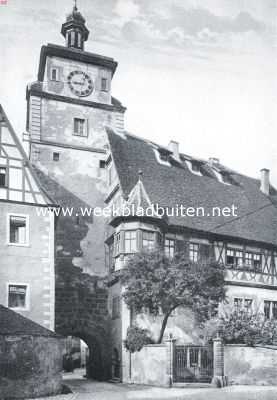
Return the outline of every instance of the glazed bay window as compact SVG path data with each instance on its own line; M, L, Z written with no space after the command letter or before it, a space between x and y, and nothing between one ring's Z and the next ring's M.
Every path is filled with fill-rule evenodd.
M0 167L0 187L6 187L7 185L7 168L5 167Z
M231 249L227 249L226 254L226 262L227 266L235 268L238 268L243 267L243 251L241 250Z
M125 231L124 239L124 243L125 253L133 253L137 251L137 235L136 231L132 230L129 231Z
M74 135L83 137L87 137L87 127L86 120L84 119L78 118L74 118Z
M266 319L277 319L277 301L269 301L265 300L264 303L264 314Z
M189 260L193 262L197 262L199 258L199 247L200 247L198 243L190 243L189 246Z
M27 216L17 215L9 215L8 218L8 242L9 244L20 245L28 245L28 238L29 234L28 229L29 229L28 224L28 220Z
M26 309L27 307L27 285L8 284L8 307L14 309Z
M174 257L175 249L175 241L176 240L172 239L165 238L164 246L164 250L165 254L168 258L172 258Z
M120 252L120 240L121 236L120 233L116 233L118 234L115 234L114 241L114 255L118 255Z
M144 231L142 233L142 246L143 250L150 251L154 249L155 245L155 234L154 232Z

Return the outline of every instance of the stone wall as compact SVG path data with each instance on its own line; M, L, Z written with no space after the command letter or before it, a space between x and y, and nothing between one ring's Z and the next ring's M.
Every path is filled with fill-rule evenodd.
M168 356L167 345L163 344L157 345L148 345L144 347L140 352L133 353L131 356L131 382L137 384L153 385L162 386L169 386L169 379L167 367L168 365Z
M10 398L27 398L45 396L61 393L62 385L62 362L63 340L58 338L48 337L16 336L0 336L0 395L1 399Z
M240 384L249 385L253 384L258 385L277 385L277 347L270 346L260 347L251 347L240 345L226 345L224 351L224 364L225 374L228 378L229 384Z

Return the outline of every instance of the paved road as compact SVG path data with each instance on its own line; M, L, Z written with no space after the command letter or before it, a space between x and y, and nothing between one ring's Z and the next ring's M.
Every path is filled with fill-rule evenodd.
M221 389L205 388L201 389L191 388L157 388L144 386L104 383L89 381L82 379L68 379L64 382L73 390L72 394L58 396L39 400L183 400L270 400L277 400L277 387L253 386L234 386Z

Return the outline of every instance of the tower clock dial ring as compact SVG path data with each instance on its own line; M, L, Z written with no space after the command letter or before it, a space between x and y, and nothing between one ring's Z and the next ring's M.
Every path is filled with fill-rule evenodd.
M90 76L86 73L82 71L76 70L71 72L68 76L67 80L69 87L73 94L74 94L79 97L84 97L89 96L92 92L94 88L92 80Z

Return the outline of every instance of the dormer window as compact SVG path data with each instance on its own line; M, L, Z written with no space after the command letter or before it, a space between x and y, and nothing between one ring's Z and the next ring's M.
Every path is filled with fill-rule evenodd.
M196 175L202 176L201 169L201 165L199 161L195 160L185 160L186 164L191 172Z
M230 174L226 171L220 171L219 169L212 167L213 171L219 182L224 183L222 184L230 185L232 184L232 180Z
M170 152L165 149L161 148L157 149L158 148L153 148L153 150L155 154L157 160L160 164L165 165L170 167L171 165L169 161L169 158Z

